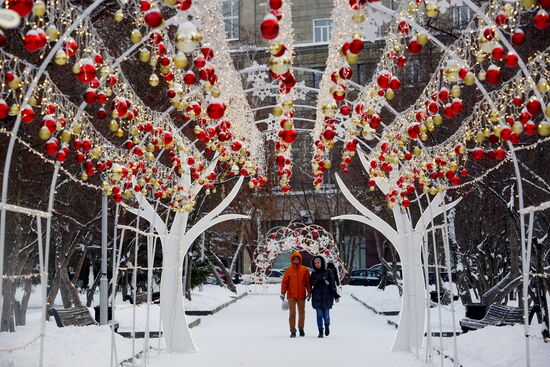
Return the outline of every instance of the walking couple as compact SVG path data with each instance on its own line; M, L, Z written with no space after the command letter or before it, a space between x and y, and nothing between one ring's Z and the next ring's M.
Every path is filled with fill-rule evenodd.
M300 336L305 336L304 328L305 314L305 303L311 299L313 308L316 310L317 318L317 323L319 331L318 337L321 338L330 334L330 317L329 310L332 308L333 302L339 302L339 296L336 287L338 280L334 264L329 263L328 268L322 255L313 257L312 262L313 272L310 274L307 268L302 263L302 256L298 251L291 254L291 264L285 271L281 287L281 300L284 302L286 294L290 311L289 321L291 334L291 338L296 337L296 306L298 306L298 328Z

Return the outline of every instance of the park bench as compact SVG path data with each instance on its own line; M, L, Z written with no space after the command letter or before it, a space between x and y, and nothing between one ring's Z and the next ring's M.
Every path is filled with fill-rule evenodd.
M520 308L496 304L490 305L486 315L480 320L476 320L468 318L464 318L460 322L463 332L466 332L470 330L475 330L483 328L487 326L503 326L523 323L524 309ZM529 322L531 321L533 313L530 312Z
M451 304L451 294L450 290L446 289L441 289L440 291L440 295L439 300L441 305L446 306ZM430 291L430 295L432 303L432 307L436 306L438 302L438 292L436 291ZM453 300L456 301L460 298L456 295L454 295Z
M147 302L147 293L138 293L136 296L136 305L142 304ZM159 303L160 299L160 292L152 292L152 304ZM134 302L133 295L129 294L130 295L126 295L123 297L123 301L128 301L132 304L134 304Z
M81 306L70 307L72 308L62 309L58 309L52 308L48 310L49 315L54 317L55 320L58 327L73 326L79 326L100 325L94 319L91 315L87 307ZM118 328L118 324L116 321L114 324L115 332Z

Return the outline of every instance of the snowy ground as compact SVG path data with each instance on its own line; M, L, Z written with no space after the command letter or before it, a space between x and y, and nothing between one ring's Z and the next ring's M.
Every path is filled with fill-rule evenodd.
M211 310L225 303L232 301L234 298L248 292L248 286L237 285L237 294L233 293L226 288L215 285L205 285L201 288L192 289L191 295L192 301L184 303L186 310L192 310L196 311L207 310Z
M222 360L225 366L259 367L302 366L306 365L321 366L344 366L365 365L366 361L370 366L403 366L412 367L424 365L411 354L389 353L395 329L387 325L385 319L377 316L346 294L342 297L342 301L334 307L331 314L332 332L328 338L318 339L314 311L308 303L306 310L306 338L289 339L288 320L288 313L281 310L281 303L277 295L279 288L270 286L266 288L257 288L261 295L251 295L213 316L202 319L201 325L192 332L200 352L192 354L173 354L164 352L158 357L154 354L148 365L152 367L192 366L197 367L219 365Z
M367 287L363 286L350 286L346 287L347 291L354 295L354 296L372 307L378 312L399 312L401 308L401 298L397 286L391 285L382 290L372 286Z
M461 335L457 337L458 362L465 367L508 367L525 366L525 344L524 329L523 325L514 325L516 326L496 327L488 327ZM540 325L533 325L530 330L530 357L531 367L548 367L550 364L550 345L543 342L541 335ZM443 338L443 348L448 356L453 356L453 343L452 338ZM440 350L440 343L439 339L434 339L434 346ZM450 361L446 359L445 366L453 366ZM439 357L435 356L434 359L439 365Z
M306 338L289 339L288 313L282 311L279 297L280 285L251 286L239 286L239 294L249 292L248 296L212 316L201 316L201 325L191 331L200 352L192 354L179 354L151 351L148 367L175 367L191 365L197 367L218 365L222 360L225 366L260 367L279 367L283 365L306 365L331 366L337 364L345 366L363 365L412 367L423 366L425 353L420 350L418 359L413 353L389 353L396 328L387 324L388 316L376 315L351 297L352 293L376 305L381 310L394 310L396 292L390 287L385 293L373 287L345 287L341 290L342 300L331 312L332 332L328 338L318 339L314 312L309 303L306 309ZM109 367L111 335L110 328L97 326L57 328L53 321L47 325L44 366L59 367ZM457 337L459 363L465 367L512 367L524 365L525 342L521 325L510 327L491 327ZM39 335L39 313L33 311L28 314L28 326L18 328L16 333L0 333L0 348L10 349L24 345ZM24 349L13 353L0 352L0 367L33 367L38 365L39 340ZM201 290L194 290L193 295L196 309L212 309L232 299L234 294L216 286L206 286ZM531 367L547 367L550 360L550 348L540 337L539 325L531 327ZM118 362L132 356L132 340L116 335ZM132 308L121 305L116 317L123 329L131 328ZM137 330L145 328L145 305L136 309ZM158 305L151 307L151 330L158 330ZM453 338L443 338L443 351L453 357ZM142 351L143 339L137 339L134 352ZM433 346L441 350L440 338L433 338ZM433 365L440 365L440 357L434 354ZM435 325L438 321L437 309L432 309ZM453 364L445 358L443 365L449 367ZM158 339L150 342L155 349L158 345ZM457 303L457 315L464 313Z
M67 367L71 366L90 367L109 366L110 362L111 340L111 329L106 326L72 327L59 328L52 322L47 324L44 353L44 367ZM40 341L36 341L23 350L10 353L0 352L0 367L31 367L38 366L39 359ZM30 326L19 327L16 333L0 333L0 347L8 349L23 346L40 335L39 323L35 323ZM119 360L123 360L132 356L132 341L115 334L117 349Z

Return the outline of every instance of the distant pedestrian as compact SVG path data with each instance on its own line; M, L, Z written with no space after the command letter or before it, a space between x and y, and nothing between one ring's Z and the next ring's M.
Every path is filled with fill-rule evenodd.
M327 269L331 270L333 274L335 281L335 283L337 287L340 286L340 282L338 273L337 269L335 265L332 261L329 261L327 264Z
M291 339L296 337L296 306L298 306L298 326L300 336L305 336L304 328L305 318L305 302L311 298L312 289L310 283L310 275L307 267L302 265L302 256L298 251L291 254L291 264L285 271L281 286L281 299L284 303L285 295L287 296L290 313L289 315L290 335Z
M317 323L319 332L318 337L323 339L323 330L326 337L330 334L330 310L335 300L337 303L340 296L337 293L335 279L332 271L326 268L325 259L321 256L315 256L313 259L313 271L310 276L310 282L312 286L312 307L316 310L317 318Z

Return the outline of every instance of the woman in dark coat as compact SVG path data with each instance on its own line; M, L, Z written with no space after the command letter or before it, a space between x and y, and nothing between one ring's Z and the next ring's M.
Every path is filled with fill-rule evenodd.
M319 332L318 338L323 338L323 330L325 336L329 336L330 316L329 311L332 307L334 300L339 297L336 292L336 286L334 277L332 271L326 268L325 259L321 256L315 256L312 261L314 270L310 276L310 283L312 287L312 305L317 314L317 321Z

